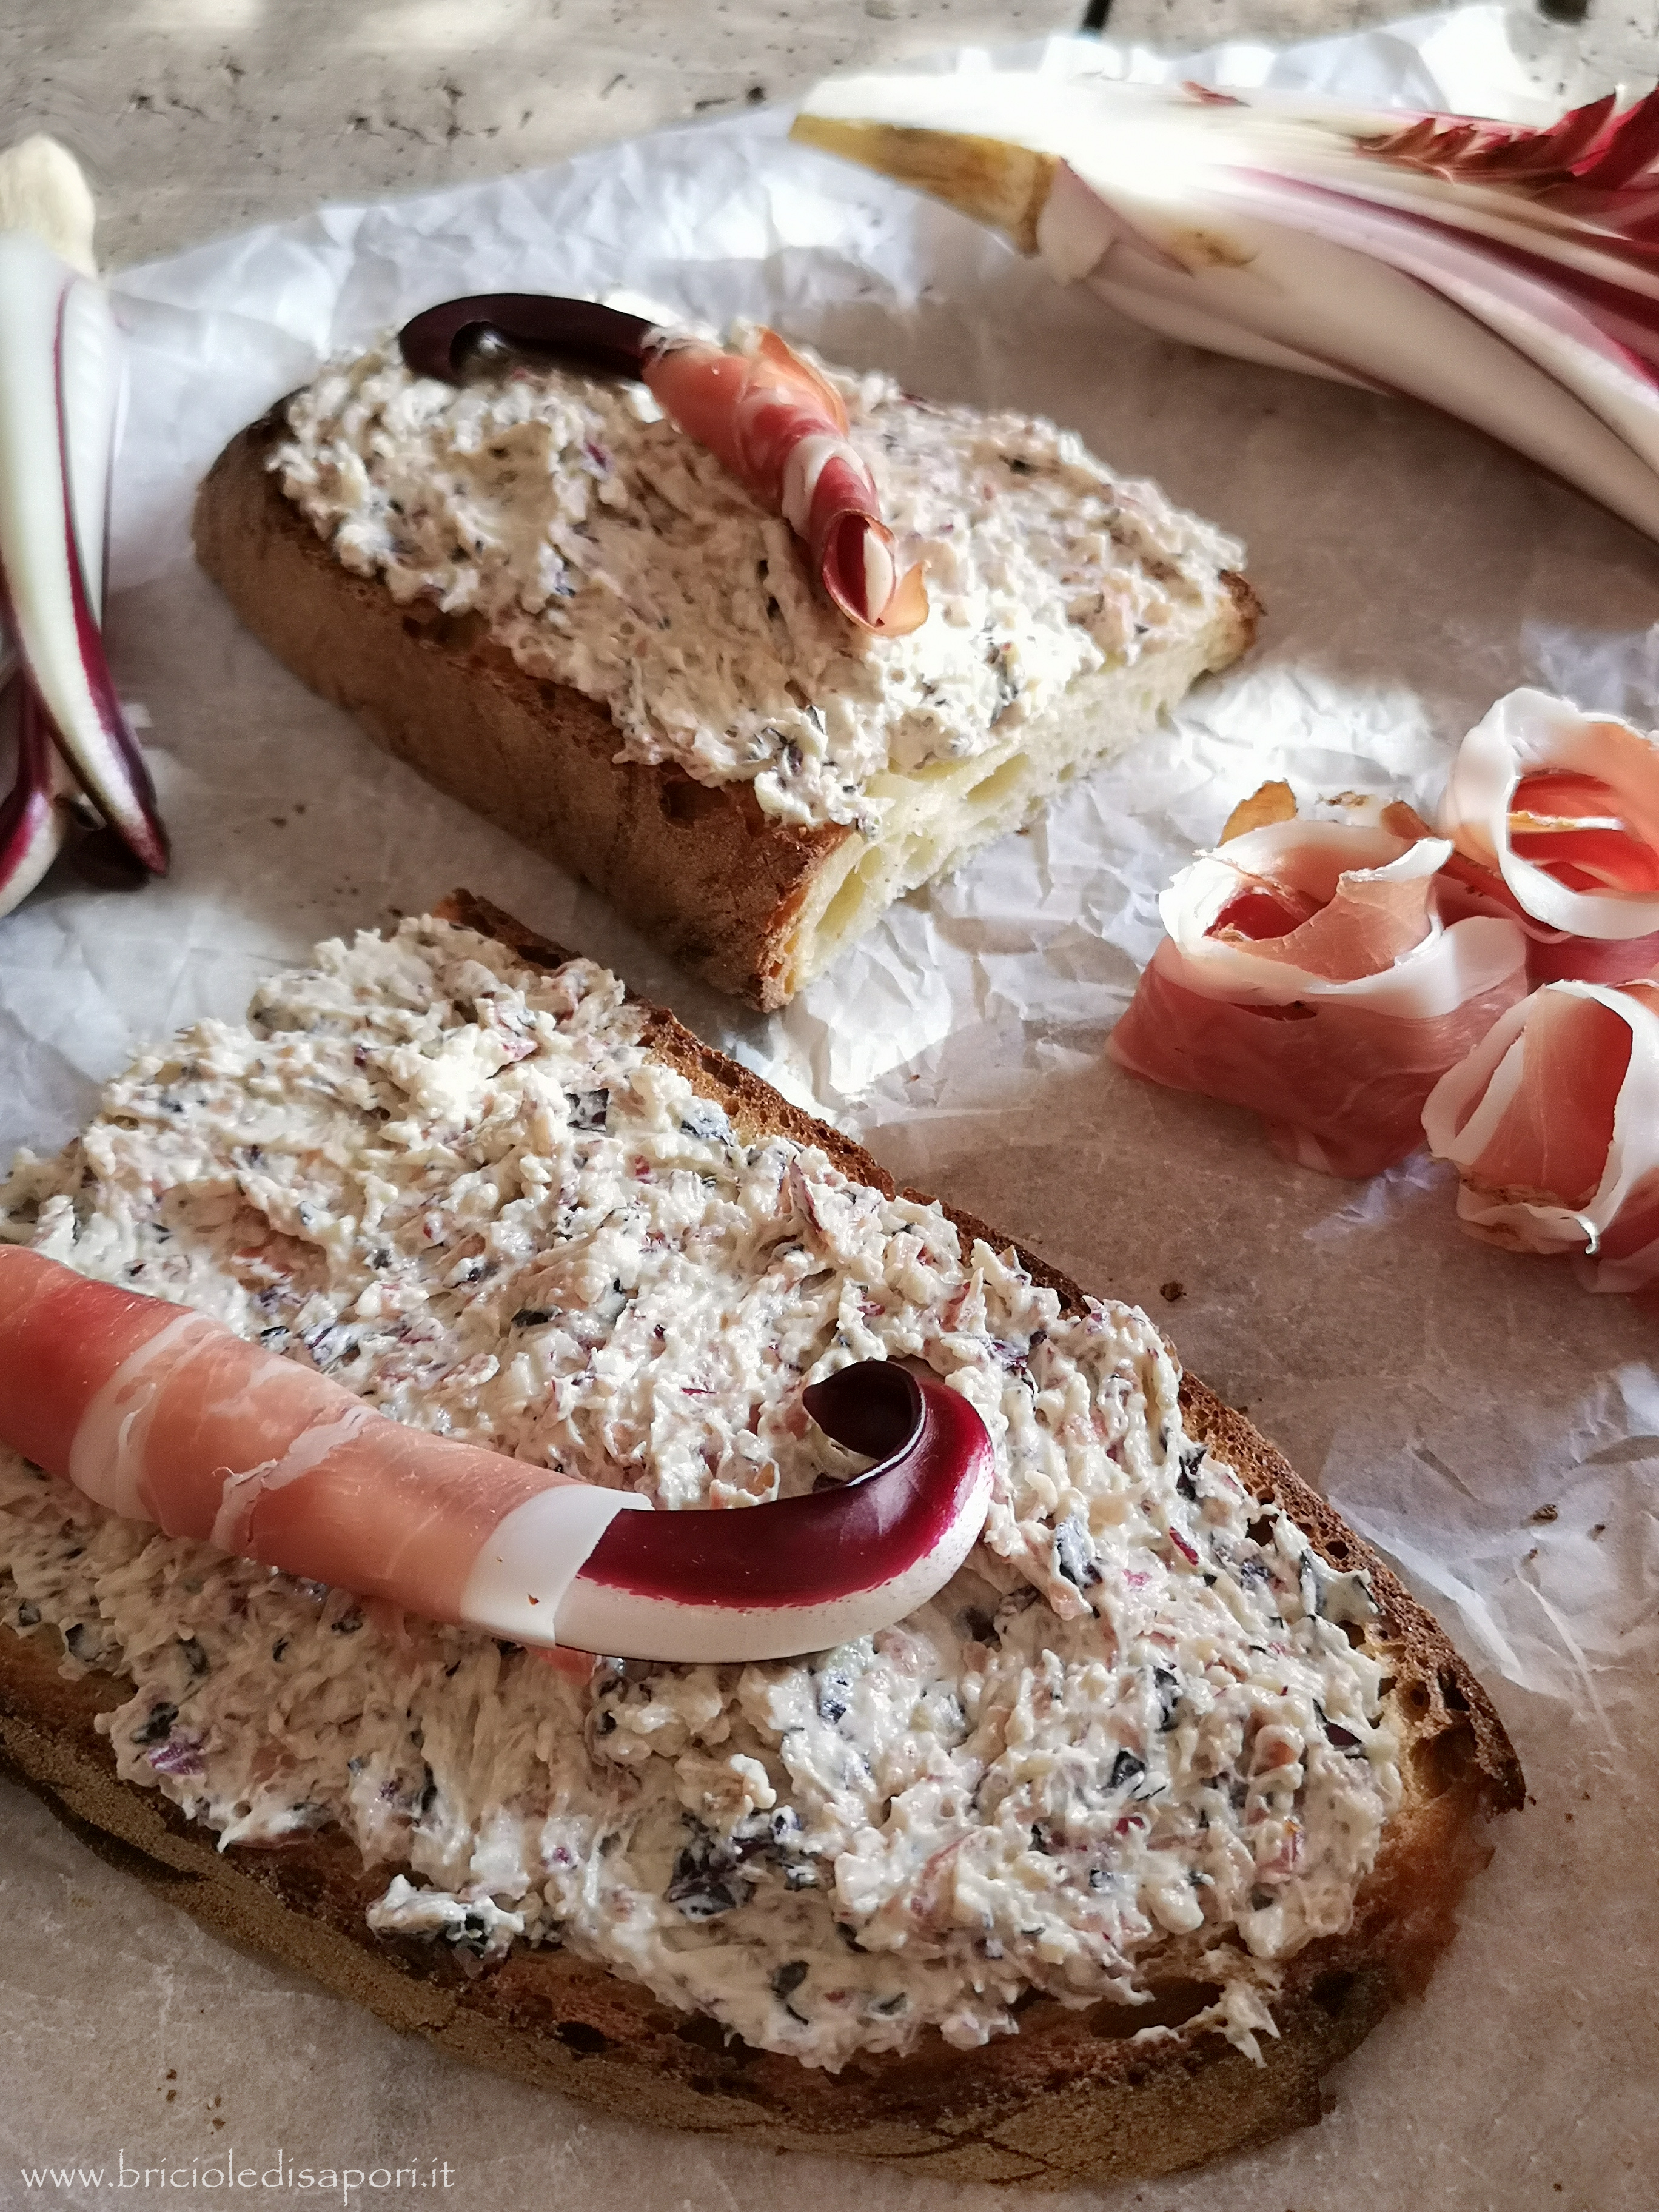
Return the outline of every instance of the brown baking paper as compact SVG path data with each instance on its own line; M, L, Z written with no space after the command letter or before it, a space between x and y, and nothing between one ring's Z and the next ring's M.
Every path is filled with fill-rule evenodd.
M1146 337L952 216L789 144L765 112L589 155L563 170L258 232L124 277L134 400L119 479L112 649L125 691L138 702L178 857L173 876L136 896L91 890L63 871L0 933L0 1146L62 1143L135 1047L205 1012L237 1019L254 983L323 938L418 909L462 882L674 1006L696 1028L855 1127L893 1170L1000 1224L1097 1291L1146 1304L1206 1380L1243 1407L1401 1568L1482 1674L1521 1751L1531 1784L1425 2000L1403 2006L1332 2076L1320 2126L1191 2177L1062 2201L1161 2212L1376 2212L1650 2206L1658 2133L1659 1701L1654 1696L1659 1411L1652 1321L1624 1299L1585 1295L1564 1264L1509 1258L1459 1233L1449 1177L1419 1160L1367 1186L1324 1181L1275 1158L1248 1116L1142 1085L1105 1063L1101 1045L1156 937L1156 890L1257 781L1284 774L1302 793L1402 788L1426 810L1457 738L1498 694L1524 681L1659 720L1659 555L1619 525L1472 434L1409 406L1190 353ZM586 889L427 789L271 664L186 562L189 492L221 441L340 346L447 294L507 285L601 293L624 286L709 319L757 313L846 362L891 368L917 392L1047 412L1243 538L1269 615L1256 653L1123 761L888 921L781 1018L748 1018L690 984ZM979 2212L1014 2195L650 2131L470 2070L200 1931L9 1790L3 1794L0 2206L410 2204L477 2212L654 2212L808 2197L826 2212ZM1323 84L1362 97L1526 113L1529 93L1491 9L1279 56L1251 47L1178 63L1123 55L1135 73Z

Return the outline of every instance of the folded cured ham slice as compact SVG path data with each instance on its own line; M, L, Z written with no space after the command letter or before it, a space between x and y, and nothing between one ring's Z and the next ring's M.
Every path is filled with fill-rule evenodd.
M1398 1161L1420 1145L1422 1104L1435 1084L1525 991L1526 939L1517 922L1502 915L1474 915L1447 925L1435 903L1436 876L1452 849L1445 841L1338 823L1287 820L1239 835L1182 872L1159 900L1166 933L1108 1048L1119 1064L1153 1080L1255 1109L1276 1149L1303 1164L1332 1174L1362 1177Z
M1438 826L1456 848L1445 889L1455 910L1514 913L1530 939L1529 974L1534 982L1571 977L1607 982L1628 981L1659 971L1659 743L1615 717L1589 715L1564 700L1524 688L1499 701L1462 742L1449 784Z
M1595 1291L1635 1291L1659 1280L1659 987L1642 983L1624 989L1570 979L1545 986L1504 1013L1464 1060L1441 1079L1425 1103L1423 1122L1431 1152L1460 1170L1459 1216L1471 1234L1514 1250L1577 1255L1581 1279Z

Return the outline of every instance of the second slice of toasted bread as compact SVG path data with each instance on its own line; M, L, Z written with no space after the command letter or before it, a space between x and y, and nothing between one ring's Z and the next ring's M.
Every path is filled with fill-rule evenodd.
M403 605L380 578L349 572L284 490L270 464L288 434L280 408L232 440L200 489L194 524L197 556L255 635L308 686L350 711L374 739L447 793L582 876L697 975L768 1012L781 1006L876 921L887 906L1020 823L1066 780L1112 758L1158 723L1204 673L1226 666L1249 645L1260 609L1243 577L1224 574L1213 613L1176 630L1132 661L1079 679L1055 707L993 747L908 775L884 774L870 788L885 809L878 837L838 823L801 825L763 811L749 783L702 783L677 767L620 758L620 736L605 708L576 690L528 674L478 615L447 616L429 599Z

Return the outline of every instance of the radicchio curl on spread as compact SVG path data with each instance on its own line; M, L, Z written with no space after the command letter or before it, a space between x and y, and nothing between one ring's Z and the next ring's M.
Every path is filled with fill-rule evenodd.
M496 293L449 301L415 317L398 335L404 360L415 373L453 383L480 351L507 352L642 380L677 427L713 453L764 506L782 515L807 548L812 570L832 603L859 626L885 635L905 635L925 621L929 605L920 566L901 574L872 477L848 436L848 416L839 393L822 374L771 331L761 331L752 348L737 352L597 302L536 295Z
M0 1440L125 1517L425 1616L489 1629L521 1644L690 1662L775 1659L828 1649L892 1625L945 1586L978 1537L989 1504L993 1455L983 1422L962 1395L892 1362L868 1360L842 1370L802 1393L805 1410L835 1441L880 1463L858 1480L739 1511L653 1512L636 1496L390 1421L327 1375L252 1344L206 1317L135 1291L90 1280L40 1253L0 1246ZM355 1607L332 1622L337 1635L357 1632L364 1617Z

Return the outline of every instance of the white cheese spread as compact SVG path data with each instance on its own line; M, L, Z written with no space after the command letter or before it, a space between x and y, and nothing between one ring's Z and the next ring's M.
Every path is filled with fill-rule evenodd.
M976 1407L995 1448L996 1492L985 1537L940 1598L887 1632L803 1662L714 1668L603 1661L574 1673L476 1632L431 1627L116 1516L0 1451L0 1619L66 1637L70 1665L112 1668L136 1686L105 1722L125 1778L156 1786L234 1847L338 1824L390 1880L371 1924L498 1957L511 1942L561 1942L765 2047L833 2068L860 2050L903 2050L929 2025L962 2047L1013 2029L1022 1994L1134 2004L1173 1969L1217 1990L1208 2021L1252 2049L1279 1961L1312 1937L1344 1929L1401 1787L1376 1661L1343 1632L1374 1611L1363 1577L1338 1575L1181 1428L1176 1365L1144 1315L1092 1301L1072 1313L1006 1254L964 1243L941 1210L850 1182L821 1152L776 1137L742 1142L722 1112L641 1046L642 1019L611 975L582 960L544 974L465 930L425 921L319 950L316 969L265 986L244 1029L204 1021L112 1083L90 1128L58 1161L21 1159L0 1193L0 1231L88 1273L197 1308L334 1376L394 1417L651 1495L659 1507L733 1509L809 1487L830 1455L800 1407L804 1385L856 1358L921 1358Z
M1154 485L1119 480L1070 433L1037 418L930 404L903 394L890 377L827 370L847 404L851 442L873 473L902 570L922 562L932 611L911 635L879 638L850 623L823 597L786 520L763 510L714 457L662 418L644 386L525 368L459 387L411 375L390 335L367 355L333 362L289 404L289 437L273 459L285 488L349 569L384 577L395 598L482 616L525 670L602 702L618 727L623 760L674 763L706 785L749 781L765 811L804 824L878 825L870 778L987 752L1056 703L1075 680L1196 637L1228 599L1222 572L1241 563L1242 548L1168 502Z

